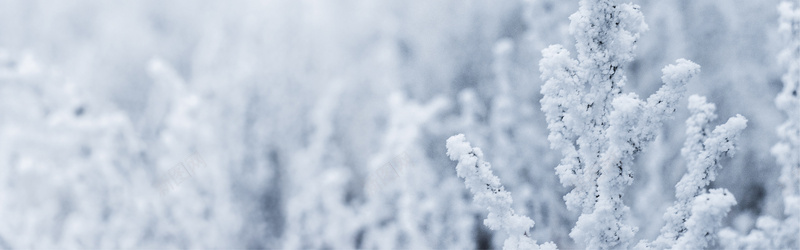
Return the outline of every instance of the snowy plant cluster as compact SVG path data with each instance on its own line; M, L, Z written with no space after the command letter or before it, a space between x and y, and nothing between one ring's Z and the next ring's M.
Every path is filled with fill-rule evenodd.
M800 0L663 1L659 0L443 0L421 1L381 0L230 0L44 1L0 0L0 164L0 249L630 249L800 249Z

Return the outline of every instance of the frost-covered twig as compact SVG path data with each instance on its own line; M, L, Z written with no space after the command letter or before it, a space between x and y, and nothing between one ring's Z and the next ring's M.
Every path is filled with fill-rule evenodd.
M704 193L696 197L693 201L691 211L691 215L686 222L686 231L684 235L677 240L677 243L670 249L705 249L715 238L716 233L721 224L722 220L736 203L735 198L727 190L721 189L713 189L708 193Z
M716 177L717 171L721 168L720 161L725 156L733 156L735 152L735 143L742 131L746 126L747 120L740 115L730 118L725 124L717 126L712 132L709 127L709 123L717 118L714 104L706 102L706 98L694 95L689 98L689 109L692 114L686 121L687 128L686 132L687 138L681 154L688 160L687 172L676 186L676 201L667 211L664 216L666 224L661 230L659 237L651 244L643 242L637 247L658 249L677 248L681 249L692 248L705 248L716 234L716 230L721 220L736 202L726 190L714 190L710 193L706 193L705 189ZM698 225L694 225L695 230L689 230L690 221L711 221L715 222L701 230L697 229ZM703 237L694 235L703 230ZM710 204L714 200L722 203L716 204Z
M511 194L505 190L497 177L492 173L491 165L483 160L483 152L478 148L473 148L462 133L448 138L446 145L448 154L451 160L459 162L456 168L458 176L464 178L466 186L474 195L474 200L476 204L489 210L488 218L483 223L493 230L502 230L510 236L504 243L504 249L556 249L555 245L550 242L539 245L529 237L529 230L534 224L533 220L523 215L517 215L511 207L512 201Z
M544 57L540 63L541 78L546 81L541 91L544 96L541 102L551 132L548 138L553 148L561 150L564 157L556 169L563 185L576 187L565 197L568 209L583 212L570 236L590 248L626 248L638 229L625 223L629 208L622 203L623 191L633 180L631 167L634 157L648 142L653 140L663 121L670 118L675 111L676 102L684 95L686 82L699 72L699 66L687 60L679 59L676 64L664 67L662 80L666 83L658 92L644 101L634 94L621 94L627 79L623 75L623 66L633 60L633 51L640 32L647 29L638 6L630 4L616 4L610 0L581 0L579 11L571 16L571 32L576 38L577 60L570 58L569 53L559 44L542 51Z

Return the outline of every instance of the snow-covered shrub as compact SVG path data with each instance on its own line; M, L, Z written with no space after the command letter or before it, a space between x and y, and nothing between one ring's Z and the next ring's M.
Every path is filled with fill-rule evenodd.
M626 83L623 67L633 59L633 51L640 32L647 29L637 5L625 4L618 5L609 0L593 1L580 1L580 10L571 16L571 32L576 38L577 60L570 58L568 51L557 44L546 49L540 67L545 84L542 88L542 109L546 114L552 147L561 150L564 157L557 168L557 172L563 184L576 187L565 197L568 209L583 212L570 236L590 248L625 248L630 244L637 229L626 222L629 208L623 204L622 197L626 186L630 185L633 179L631 166L634 156L653 140L660 125L676 111L675 106L686 90L685 84L699 72L699 66L683 58L663 69L665 85L646 100L640 100L636 94L622 94L622 88Z
M568 211L562 197L574 186L562 187L552 169L563 156L549 148L547 123L539 101L542 81L536 68L547 45L561 43L574 54L568 18L580 1L544 0L456 0L408 1L334 0L126 1L112 4L94 0L33 1L5 0L0 5L0 46L22 59L7 60L0 50L0 113L0 248L263 248L365 248L480 249L501 247L508 234L486 228L482 216L448 160L441 143L452 134L467 133L473 146L480 147L514 201L511 209L536 221L536 228L527 235L539 242L553 241L564 250L584 247L568 236L580 213ZM722 118L741 111L751 122L734 159L723 158L710 189L725 187L738 203L723 222L745 233L754 222L759 229L739 240L751 242L773 240L789 219L784 206L775 158L768 153L779 136L771 131L786 120L773 105L783 71L772 58L778 47L770 43L777 0L679 1L637 0L652 32L637 38L637 60L619 64L625 71L625 91L645 97L661 88L658 70L681 56L703 65L702 84L688 85L688 92L706 94ZM679 157L684 137L682 118L657 128L656 139L634 158L636 179L622 197L631 217L625 224L639 226L634 241L655 239L664 223L660 217L676 198L671 192L692 159ZM682 217L712 224L681 223L683 244L715 244L700 236L715 229L694 227L714 225L730 199L703 191L700 196L723 202L692 213L692 207L683 207ZM209 165L160 199L154 185L172 166L195 151L200 152ZM362 188L372 172L406 151L417 167L371 195ZM430 113L439 96L454 104ZM608 46L625 45L625 39L600 39ZM594 104L591 111L615 108L611 97L610 106ZM678 108L675 117L689 117L687 110ZM693 196L687 203L704 203Z
M642 249L702 249L714 244L717 230L721 227L722 220L736 203L732 194L723 189L706 190L707 186L715 179L717 170L721 168L720 161L723 156L731 156L735 154L735 143L746 125L747 120L740 116L731 118L724 124L718 126L711 132L707 125L716 118L714 105L706 102L704 97L690 96L689 108L693 115L687 121L687 140L682 154L689 160L688 171L676 186L676 202L664 215L668 223L662 230L662 235L652 243L644 241L635 247ZM458 175L465 179L466 185L475 195L476 203L489 209L489 219L485 220L486 225L495 230L504 229L510 237L506 241L504 249L517 249L523 244L529 248L539 247L528 236L533 223L528 217L516 215L511 207L511 196L500 183L498 178L492 174L491 166L483 160L483 154L480 149L471 147L465 140L463 133L450 138L447 142L448 154L453 161L458 161ZM526 237L513 237L520 234Z
M699 66L684 59L663 69L664 86L646 100L640 100L636 94L621 94L625 81L623 66L632 61L635 44L640 32L647 28L636 5L616 5L611 1L581 1L579 11L571 16L571 32L577 39L578 60L571 59L566 49L556 45L544 50L540 68L545 83L541 91L544 96L541 101L551 132L549 138L553 148L560 149L565 157L556 169L563 184L576 186L565 198L568 208L583 212L570 236L591 248L628 248L638 228L627 223L629 209L623 202L624 188L633 182L632 168L634 156L653 140L661 124L675 112L677 103L686 90L686 83L699 72ZM679 244L686 247L708 245L705 237L714 232L720 221L735 202L731 194L717 189L706 195L703 187L716 177L706 169L718 166L717 158L733 149L733 139L744 128L745 120L740 117L732 118L731 122L718 128L710 138L694 130L703 131L709 120L713 119L713 106L706 105L704 99L693 97L690 106L698 116L689 120L691 134L698 137L687 143L686 156L700 158L691 162L692 172L677 186L679 202L684 208L692 200L696 200L692 211L680 210L684 217L680 223L688 221L684 229L677 229L681 234L688 230L687 237L669 245ZM453 161L463 157L451 152L463 134L448 140L448 153ZM480 185L472 187L467 177L467 186L476 193ZM471 153L482 162L482 153L462 152ZM494 229L499 226L490 221L486 224ZM461 173L462 160L459 160L459 176L466 175ZM703 234L702 241L694 236ZM717 224L702 224L710 220ZM706 149L705 144L716 145ZM501 78L501 89L505 79Z

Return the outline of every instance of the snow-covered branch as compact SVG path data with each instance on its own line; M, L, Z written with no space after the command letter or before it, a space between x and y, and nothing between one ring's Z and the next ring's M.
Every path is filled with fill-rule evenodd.
M498 178L492 173L491 165L483 160L483 152L478 148L473 148L462 133L449 138L446 143L448 156L454 161L458 161L456 168L458 176L464 178L466 186L474 195L474 200L476 204L489 210L488 218L483 223L493 230L501 230L509 235L504 244L504 249L557 249L553 243L546 243L539 245L529 237L529 230L534 224L533 220L523 215L517 215L511 207L512 203L511 194L503 187Z
M716 237L716 233L720 226L722 220L736 203L735 198L727 190L721 189L713 189L708 193L704 193L698 196L694 199L691 211L692 215L686 220L686 231L683 237L679 238L672 249L705 249Z
M689 109L692 115L686 121L686 132L687 138L681 154L688 160L687 172L676 186L676 201L667 211L664 216L666 224L661 230L659 237L651 244L643 242L637 247L663 249L676 247L683 248L703 248L711 241L716 234L717 227L708 227L701 230L697 229L693 231L689 229L689 221L715 221L713 225L718 225L730 209L736 203L732 196L725 190L713 191L707 194L705 189L716 177L717 172L721 167L720 162L723 156L733 156L735 152L735 143L742 131L746 126L747 120L740 115L730 118L725 124L717 126L712 132L709 127L709 123L717 118L714 104L706 102L706 97L692 95L689 99ZM698 233L698 231L709 230L706 235L700 238L696 235L688 235L692 233ZM712 201L722 202L719 204L707 204ZM700 211L699 215L695 210Z

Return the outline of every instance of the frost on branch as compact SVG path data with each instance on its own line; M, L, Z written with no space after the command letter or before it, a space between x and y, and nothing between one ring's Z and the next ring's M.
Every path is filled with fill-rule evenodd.
M706 102L706 97L692 95L689 99L689 109L692 115L686 121L686 132L687 138L681 154L688 160L687 172L676 186L676 201L667 211L664 216L666 223L657 240L650 244L643 242L637 247L644 248L664 249L677 247L676 244L683 246L678 249L693 248L705 248L716 234L717 227L708 227L700 231L707 230L708 235L701 237L689 234L700 232L690 230L689 221L715 221L713 225L718 225L720 221L736 202L726 190L712 191L709 195L705 191L710 182L715 180L717 172L721 167L720 162L724 156L733 156L735 152L735 143L742 131L746 126L747 120L740 115L730 118L725 124L717 126L712 132L709 127L709 123L717 118L714 104ZM723 203L708 205L712 201L718 201ZM709 206L714 206L715 209L705 209ZM701 196L709 199L702 201ZM702 211L699 215L695 210Z
M783 89L778 95L775 101L776 106L786 113L788 120L780 126L777 131L780 141L772 148L771 153L777 158L777 162L782 168L779 182L783 189L784 213L786 217L783 221L766 216L757 219L756 228L749 235L742 237L737 232L727 229L720 235L727 248L774 249L800 249L800 92L800 49L800 8L792 3L788 2L782 2L778 9L781 15L779 30L788 42L787 47L779 54L779 61L789 69L783 76Z
M483 152L478 148L472 148L469 142L468 143L462 133L449 138L446 143L447 153L451 160L458 161L456 168L458 176L464 178L466 186L474 195L474 200L476 204L489 210L488 218L483 223L493 230L502 230L510 236L504 243L504 249L556 249L555 245L549 242L538 246L529 236L529 229L535 224L531 219L523 215L517 215L511 207L512 203L511 194L505 190L497 177L492 173L491 165L483 160Z
M559 149L564 157L556 170L563 185L575 187L565 198L568 209L583 212L570 236L590 248L627 248L638 228L625 224L629 208L622 202L624 190L633 180L631 167L634 158L655 136L665 119L669 119L675 111L676 104L686 90L686 83L699 72L699 66L687 60L679 59L676 64L664 67L662 80L666 83L654 94L644 101L635 94L623 94L622 87L627 83L624 74L624 66L633 60L633 50L640 33L648 28L637 5L617 4L610 0L589 1L583 0L577 13L572 14L570 31L576 38L577 60L571 58L569 53L561 45L553 45L543 51L543 58L540 63L541 78L545 81L541 91L544 96L541 101L550 132L548 138L553 149Z
M691 211L692 214L686 222L686 232L684 236L679 239L673 249L705 249L716 237L716 232L721 225L722 220L736 203L735 199L732 194L723 189L713 189L708 193L704 193L698 196L694 199Z

